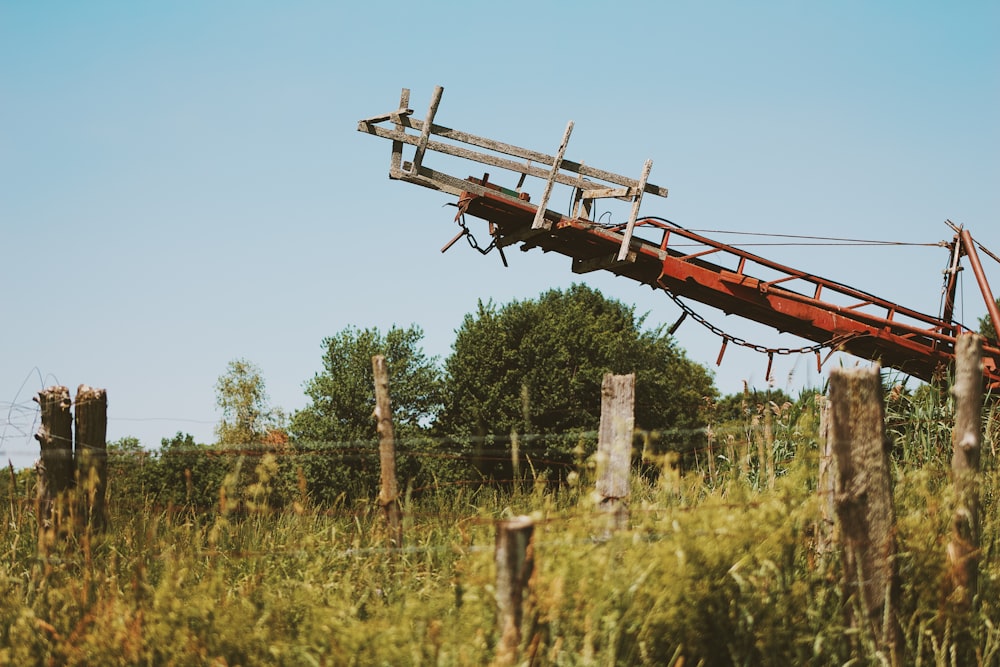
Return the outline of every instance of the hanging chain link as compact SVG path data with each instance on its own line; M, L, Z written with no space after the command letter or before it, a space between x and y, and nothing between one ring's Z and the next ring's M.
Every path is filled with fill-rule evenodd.
M664 288L664 291L684 313L692 318L718 336L722 337L726 341L769 355L814 354L825 348L834 349L848 339L855 337L859 334L848 334L834 337L826 342L798 348L781 347L773 348L751 342L728 333L709 322L679 299L676 295Z
M492 240L490 244L484 248L479 243L466 224L464 211L460 201L459 210L455 217L455 222L460 226L461 230L442 250L443 253L460 238L464 236L471 248L483 255L487 255L496 248L500 257L504 267L508 267L508 263L502 248L497 243L498 239L498 235L492 233L493 227L491 222L491 232Z
M490 253L497 245L497 238L494 236L491 243L485 248L481 247L472 233L467 226L464 213L462 213L455 219L461 228L464 235L469 243L470 247L484 255Z

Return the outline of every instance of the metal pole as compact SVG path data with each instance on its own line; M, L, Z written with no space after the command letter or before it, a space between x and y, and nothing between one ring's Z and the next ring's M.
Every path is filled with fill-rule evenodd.
M992 322L996 331L1000 325L1000 311L994 298L986 278L973 241L971 235L968 230L962 229L959 233L967 255L986 303L986 307Z

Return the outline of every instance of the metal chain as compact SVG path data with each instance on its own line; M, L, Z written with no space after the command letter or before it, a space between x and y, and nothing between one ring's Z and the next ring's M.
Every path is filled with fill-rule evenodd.
M490 244L486 248L481 247L467 226L464 213L460 208L460 212L455 219L461 228L460 234L465 236L471 248L483 255L489 254L492 250L497 249L504 267L508 267L508 263L501 247L497 246L498 237L494 235Z
M662 289L686 315L690 316L713 333L732 343L748 348L760 353L771 355L814 354L827 347L833 348L848 339L856 336L858 334L852 334L837 336L826 342L798 348L791 348L785 347L771 348L758 344L750 342L744 339L730 334L709 322L693 310L667 289Z
M472 233L467 226L464 213L463 213L458 216L457 221L463 232L471 248L485 255L492 251L496 246L496 237L494 237L491 243L485 249L480 246Z

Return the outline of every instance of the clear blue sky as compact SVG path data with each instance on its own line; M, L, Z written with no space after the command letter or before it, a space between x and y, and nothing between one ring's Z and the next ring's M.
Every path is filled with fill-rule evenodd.
M951 238L945 218L967 226L984 245L1000 251L1000 4L993 2L630 2L384 3L288 2L6 2L0 3L0 274L5 295L0 340L0 450L19 467L36 457L34 393L46 385L87 383L109 391L109 439L134 434L149 448L180 430L210 443L218 420L213 385L230 360L244 357L262 368L273 404L291 412L306 405L302 384L321 369L321 340L349 326L421 325L427 353L445 358L462 317L482 298L502 303L579 281L563 256L509 251L510 269L459 244L443 256L438 249L455 233L447 196L388 179L389 143L356 132L357 120L395 109L401 87L412 89L411 107L422 117L435 84L446 88L436 122L553 154L569 119L576 123L567 158L635 176L646 158L655 160L651 180L670 189L669 199L648 198L642 213L665 216L686 227L930 243ZM945 251L937 247L860 248L773 246L754 251L926 312L937 313ZM665 296L621 279L589 275L584 281L648 314L650 324L674 322L680 312ZM766 356L730 348L715 377L723 394L765 385ZM714 368L720 340L690 320L676 334L690 358ZM776 359L775 386L789 389L820 384L812 357ZM700 307L720 327L765 345L797 347L801 342ZM958 316L971 325L986 311L970 275ZM987 259L986 268L1000 291L1000 269Z

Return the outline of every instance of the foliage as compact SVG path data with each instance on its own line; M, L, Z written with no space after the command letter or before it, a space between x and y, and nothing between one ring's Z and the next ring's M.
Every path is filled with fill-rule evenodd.
M236 359L228 363L226 371L218 380L216 386L217 405L222 411L222 418L216 430L219 444L226 445L239 445L258 444L264 442L269 432L282 426L283 418L280 411L270 407L264 379L260 369L251 362L244 359Z
M990 340L995 341L997 340L997 332L995 324L989 314L986 315L978 319L979 328L978 333ZM1000 299L996 299L997 308L1000 308Z
M418 448L427 448L426 425L437 412L441 402L441 376L436 359L427 357L419 346L424 332L414 325L405 329L393 327L383 335L376 327L362 330L350 327L323 341L323 370L305 383L305 392L311 403L292 416L290 428L312 495L318 501L331 503L342 493L350 493L360 484L371 489L378 477L377 439L372 415L375 403L372 356L385 355L388 370L394 431L399 443L418 444ZM400 459L400 475L404 480L416 476L421 471L415 458Z
M763 391L746 387L743 392L731 394L722 397L711 406L711 415L713 422L718 423L744 420L755 412L760 412L763 406L773 403L778 406L793 402L793 399L780 389L770 389Z
M535 300L515 301L503 306L480 302L476 313L467 315L457 334L452 353L446 362L446 403L436 427L438 433L455 438L464 451L477 452L481 473L497 479L511 479L510 436L518 437L520 447L536 470L550 468L563 475L582 439L592 447L599 422L602 380L605 373L636 373L636 424L642 429L660 431L666 447L683 450L697 445L703 438L704 423L698 412L705 398L716 394L708 370L688 360L669 335L660 330L642 330L642 318L637 318L633 309L581 284L565 290L549 290Z
M147 495L161 486L163 480L160 474L157 457L153 454L143 449L138 438L125 436L117 440L107 443L107 455L108 479L112 486L108 492L112 495L133 499L137 506L141 506Z
M388 551L384 518L368 503L338 503L320 510L303 498L279 513L267 502L277 466L273 453L262 456L245 491L242 514L222 499L232 492L232 475L216 488L214 509L178 512L160 504L124 505L112 493L110 533L73 535L49 552L37 553L31 490L19 482L0 496L5 517L0 534L0 664L212 664L223 665L394 664L470 665L491 663L498 640L495 614L494 519L527 513L536 518L532 585L525 599L523 662L538 665L773 665L884 664L871 638L846 626L838 557L816 552L817 405L801 399L775 416L775 441L789 435L795 454L771 487L758 485L752 477L725 474L713 487L699 470L653 482L633 478L629 527L609 536L591 498L592 481L583 467L576 483L559 486L452 488L404 500L405 549ZM938 457L923 457L923 466L906 459L916 448L900 447L894 486L904 664L996 664L1000 659L1000 520L996 458L983 451L980 591L974 609L956 609L944 595L951 506L947 465ZM171 447L191 445L180 435ZM902 434L921 428L900 425Z

